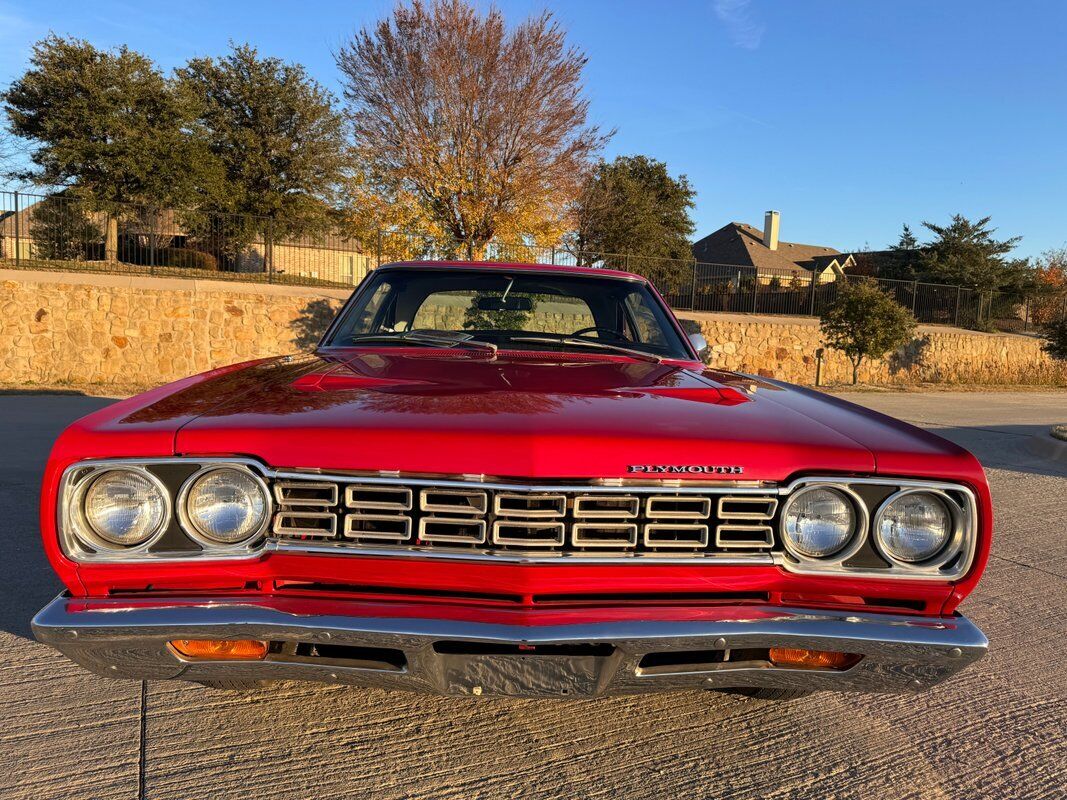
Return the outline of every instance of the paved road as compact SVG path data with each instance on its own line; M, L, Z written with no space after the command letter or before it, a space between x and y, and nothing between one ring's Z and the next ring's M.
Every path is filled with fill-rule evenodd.
M0 507L9 551L0 562L0 647L0 764L7 766L5 798L316 798L693 798L703 797L1062 798L1067 777L1067 674L1062 661L1067 612L1067 464L1038 460L1025 448L1028 436L1067 417L1067 394L849 394L848 398L915 422L972 448L989 468L998 515L994 555L983 583L963 607L992 639L991 656L951 682L918 697L818 695L782 707L704 692L578 702L452 699L287 683L269 693L235 696L188 685L115 681L91 676L30 639L27 619L60 588L40 552L35 529L37 481L51 440L65 423L108 402L80 396L0 396Z

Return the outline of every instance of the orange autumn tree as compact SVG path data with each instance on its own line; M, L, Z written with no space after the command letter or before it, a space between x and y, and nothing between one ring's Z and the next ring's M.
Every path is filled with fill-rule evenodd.
M422 228L435 235L444 254L480 258L493 239L552 243L568 228L573 205L593 159L608 138L587 122L588 102L583 96L581 77L586 60L581 51L567 45L564 32L547 11L508 29L501 12L491 6L483 15L465 0L417 0L397 7L390 16L358 33L337 53L362 181L390 204L409 201L422 218Z
M1067 294L1067 247L1061 247L1044 252L1037 261L1034 276L1034 293L1030 303L1030 318L1036 325L1045 325L1058 320L1063 316Z

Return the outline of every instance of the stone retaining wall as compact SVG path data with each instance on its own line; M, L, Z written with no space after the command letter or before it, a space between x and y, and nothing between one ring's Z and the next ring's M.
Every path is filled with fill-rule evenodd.
M347 295L348 291L176 279L0 270L0 382L12 384L117 383L154 385L232 362L311 348ZM975 333L929 326L903 351L861 369L862 382L900 384L927 382L982 383L1034 383L1067 385L1067 368L1052 363L1032 337ZM815 378L815 351L820 345L817 320L799 318L748 317L743 315L681 314L699 326L711 345L713 365L810 384ZM825 383L850 381L850 367L844 356L828 351L822 375ZM560 312L563 329L569 323Z
M913 342L882 360L862 364L859 374L859 382L882 385L932 383L1022 384L1067 385L1067 365L1055 362L1041 350L1041 340L1029 335L989 334L936 326L919 326ZM797 317L759 317L730 314L692 314L682 312L679 317L697 324L711 347L711 363L716 366L808 385L815 383L816 352L822 345L818 319ZM843 354L826 348L822 368L822 384L851 383L852 365Z
M0 270L0 381L7 383L103 383L150 384L161 383L230 363L275 354L291 352L311 346L350 292L214 281Z

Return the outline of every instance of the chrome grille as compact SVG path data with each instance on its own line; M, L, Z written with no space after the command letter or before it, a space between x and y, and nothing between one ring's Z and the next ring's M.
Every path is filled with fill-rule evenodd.
M730 557L769 554L775 545L774 524L779 502L771 490L753 490L742 494L729 487L707 487L706 492L669 486L597 487L595 491L569 486L556 491L544 487L463 485L457 480L440 486L379 479L372 482L330 482L319 479L297 480L288 477L273 484L278 505L271 536L281 544L307 540L352 549L478 552L506 554L610 556L614 555L709 556Z

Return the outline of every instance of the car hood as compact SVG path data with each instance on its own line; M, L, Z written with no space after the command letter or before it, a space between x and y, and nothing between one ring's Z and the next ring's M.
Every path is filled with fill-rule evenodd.
M197 385L144 408L129 418L130 423L159 423L159 415L177 420L175 452L182 455L249 455L278 467L554 478L633 477L633 466L673 470L657 477L781 480L812 467L843 472L872 472L876 464L871 450L857 439L781 400L790 392L766 381L758 384L727 373L700 372L680 366L597 355L562 361L559 354L501 353L495 359L476 352L384 349L261 363Z

